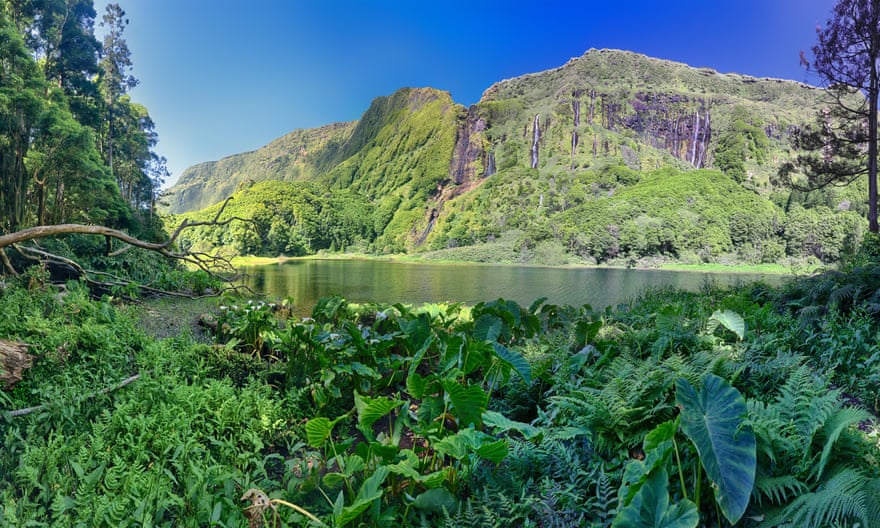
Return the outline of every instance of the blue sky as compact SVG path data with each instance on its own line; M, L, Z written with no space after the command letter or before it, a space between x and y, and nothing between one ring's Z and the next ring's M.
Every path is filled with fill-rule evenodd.
M125 34L134 62L134 74L142 83L131 93L134 100L146 106L157 125L160 141L156 151L168 158L172 184L189 165L257 148L292 130L357 119L375 97L390 94L399 88L428 86L449 91L456 102L466 105L477 103L483 91L496 81L559 66L591 48L624 49L721 71L818 83L799 66L798 55L816 43L815 27L826 22L834 0L534 0L530 2L515 0L375 0L117 0L131 20ZM104 4L96 2L100 20Z

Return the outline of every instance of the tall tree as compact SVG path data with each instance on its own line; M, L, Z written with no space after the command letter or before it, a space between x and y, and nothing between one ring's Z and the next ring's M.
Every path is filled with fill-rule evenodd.
M114 141L116 137L115 125L117 121L124 112L122 98L140 82L131 73L132 65L131 54L123 35L129 21L119 4L108 4L101 25L107 28L107 32L104 38L102 54L100 64L102 72L100 82L107 113L107 130L104 140L106 156L111 173L115 174L114 159Z
M45 108L44 96L46 87L43 77L16 28L4 14L0 12L0 231L11 232L22 226L26 220L28 192L30 180L25 161L34 137L38 134L37 127Z
M819 116L817 126L810 132L802 136L802 146L813 152L798 157L797 164L805 172L811 187L819 187L843 181L848 182L861 175L868 174L869 230L878 233L877 179L878 129L878 98L880 94L880 72L877 65L880 60L880 0L838 0L825 26L817 29L818 42L812 49L814 58L811 64L802 57L802 61L819 75L834 97L833 106ZM789 175L796 169L792 164L783 168L783 175Z

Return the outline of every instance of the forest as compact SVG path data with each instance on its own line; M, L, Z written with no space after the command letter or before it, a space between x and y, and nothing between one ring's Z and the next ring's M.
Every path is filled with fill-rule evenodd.
M161 186L168 174L147 109L131 100L133 61L125 41L126 14L112 3L100 19L92 0L5 0L0 18L0 258L0 526L349 527L411 526L639 527L880 527L880 239L876 232L876 164L864 160L876 133L864 137L864 119L835 117L813 133L806 129L775 175L755 170L774 145L752 121L733 118L710 167L686 167L671 154L644 150L638 170L612 156L569 169L520 166L527 149L494 150L493 162L451 147L462 137L443 127L458 118L473 126L474 144L513 131L513 120L488 130L475 124L487 115L519 115L518 103L499 99L465 116L431 91L405 91L374 104L373 119L323 132L324 155L302 171L331 167L326 180L242 181L227 201L171 217L160 212ZM757 282L723 290L708 281L698 293L654 288L614 307L558 306L539 298L527 306L500 298L472 304L354 303L339 295L322 299L307 318L295 315L296 298L270 299L230 286L224 254L302 255L350 250L382 253L407 249L415 234L428 249L455 250L472 243L509 243L524 261L541 252L604 263L663 257L702 262L726 258L757 262L806 257L832 266L774 288ZM631 137L597 129L580 129L583 141L624 155ZM406 158L408 171L372 182L361 169L387 165L388 143ZM840 0L829 27L843 32L849 8L866 9L877 2ZM499 97L542 79L530 76L494 86ZM833 48L842 35L821 32L818 47ZM618 67L643 60L631 54L609 54ZM401 110L416 101L435 121ZM457 181L446 181L448 162L457 159ZM425 217L424 204L453 206ZM695 143L679 154L701 160ZM876 128L876 101L864 113ZM105 29L103 43L94 36L97 23ZM682 69L700 83L706 76Z

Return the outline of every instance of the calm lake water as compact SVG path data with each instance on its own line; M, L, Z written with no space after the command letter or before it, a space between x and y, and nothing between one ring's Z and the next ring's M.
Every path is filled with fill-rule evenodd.
M371 301L414 304L449 301L471 304L503 298L513 300L525 306L542 297L548 297L548 303L578 305L589 304L596 310L628 301L646 288L669 286L697 292L706 282L727 286L759 280L776 285L784 281L782 277L770 275L729 274L617 269L568 269L497 265L411 263L368 260L327 260L291 261L279 264L243 268L246 276L243 282L255 290L277 298L293 297L297 313L308 314L319 298L339 294L353 302Z

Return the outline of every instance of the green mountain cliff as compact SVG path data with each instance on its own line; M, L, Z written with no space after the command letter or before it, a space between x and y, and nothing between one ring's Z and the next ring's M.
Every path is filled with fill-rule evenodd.
M257 181L272 180L313 183L324 189L346 189L370 203L372 233L362 244L375 252L434 250L490 242L507 233L516 233L516 246L525 251L549 242L573 258L598 261L666 255L675 258L710 260L733 254L759 260L812 256L827 260L851 239L860 237L859 196L828 193L810 202L772 184L779 165L792 157L796 135L825 104L823 90L797 82L726 74L618 50L591 50L558 68L499 82L487 89L478 103L469 108L454 103L448 93L428 88L407 88L375 100L359 121L293 132L260 149L188 168L169 194L169 211L179 213L204 208ZM836 248L790 245L790 236L786 213L800 200L806 209L826 207L847 234L832 237ZM638 202L646 188L668 191L684 203ZM709 196L724 197L709 207L696 207ZM749 207L748 222L735 214L740 206ZM657 241L645 241L645 232L653 233ZM829 239L814 233L815 241Z

